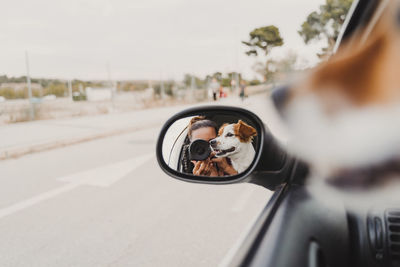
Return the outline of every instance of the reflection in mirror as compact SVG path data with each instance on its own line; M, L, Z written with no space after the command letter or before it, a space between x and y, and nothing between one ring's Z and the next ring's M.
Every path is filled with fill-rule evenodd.
M164 137L162 148L163 159L169 167L179 172L199 176L227 176L239 174L247 170L255 158L258 138L256 128L248 118L224 114L212 114L205 116L193 116L180 119L174 122L168 129Z

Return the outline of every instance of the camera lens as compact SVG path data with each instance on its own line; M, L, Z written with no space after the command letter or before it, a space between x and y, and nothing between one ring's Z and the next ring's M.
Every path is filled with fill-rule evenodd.
M204 140L199 139L192 142L189 147L189 151L190 159L193 160L199 161L200 160L204 160L208 158L211 152L211 150L210 146L208 142Z

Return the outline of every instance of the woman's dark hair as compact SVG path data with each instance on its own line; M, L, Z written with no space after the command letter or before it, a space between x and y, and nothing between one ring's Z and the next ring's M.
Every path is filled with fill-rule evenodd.
M191 141L192 133L195 130L202 128L206 128L210 127L215 129L215 133L219 132L218 131L218 128L216 123L210 120L206 119L206 117L202 116L196 116L191 119L188 126L188 132L183 145L181 159L181 167L183 172L192 174L194 166L194 164L190 161L189 152L189 146Z
M192 132L195 130L202 128L207 128L209 127L214 128L216 134L218 132L218 128L216 123L210 120L206 119L206 117L202 116L197 116L193 118L192 118L190 122L189 121L188 131L188 135L190 139L192 136Z

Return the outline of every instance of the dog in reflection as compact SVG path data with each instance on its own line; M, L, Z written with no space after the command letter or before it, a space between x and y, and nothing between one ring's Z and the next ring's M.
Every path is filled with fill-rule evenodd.
M249 167L253 160L255 156L255 152L254 148L252 144L253 137L257 135L257 131L251 126L247 124L240 119L237 123L231 124L225 124L220 127L217 138L210 140L210 144L217 157L228 157L230 160L234 169L239 173L243 172Z

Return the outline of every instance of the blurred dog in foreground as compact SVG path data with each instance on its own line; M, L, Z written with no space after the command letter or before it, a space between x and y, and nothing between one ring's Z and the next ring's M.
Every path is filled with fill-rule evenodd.
M293 134L293 140L288 147L298 156L308 162L319 176L329 177L329 181L341 187L367 188L388 183L391 178L400 177L400 1L380 1L377 14L365 28L360 31L351 39L333 56L310 73L306 78L287 90L279 104L279 108Z

